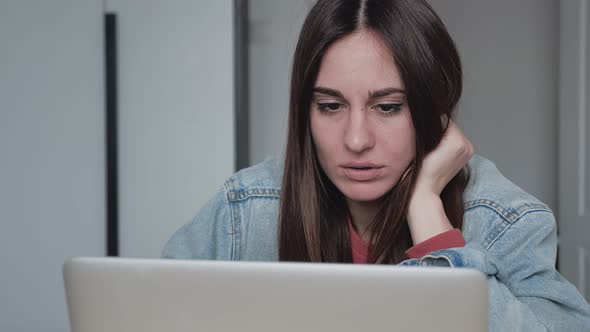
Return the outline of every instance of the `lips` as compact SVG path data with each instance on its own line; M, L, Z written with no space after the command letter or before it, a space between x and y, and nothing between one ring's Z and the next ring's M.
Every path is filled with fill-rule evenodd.
M340 166L345 176L351 180L356 181L369 181L374 179L380 176L384 167L370 162L348 162Z

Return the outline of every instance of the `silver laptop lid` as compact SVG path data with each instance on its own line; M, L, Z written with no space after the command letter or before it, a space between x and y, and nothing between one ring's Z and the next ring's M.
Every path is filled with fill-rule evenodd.
M405 267L374 265L282 263L162 260L118 258L73 258L64 263L64 277L72 332L111 331L143 332L160 331L225 331L263 332L272 331L336 331L340 332L381 331L487 331L488 299L486 277L477 270L428 267Z

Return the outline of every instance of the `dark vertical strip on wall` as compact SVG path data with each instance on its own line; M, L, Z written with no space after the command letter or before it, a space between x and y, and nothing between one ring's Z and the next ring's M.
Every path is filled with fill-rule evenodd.
M235 111L235 157L236 162L235 167L236 171L249 166L250 164L249 156L250 152L249 140L249 91L248 87L249 57L249 51L248 47L249 43L248 24L248 0L234 0L234 69Z
M107 246L107 256L118 256L119 252L118 243L118 193L117 140L117 37L117 32L116 15L111 13L105 13L105 79L106 133L106 200L107 218L106 222Z

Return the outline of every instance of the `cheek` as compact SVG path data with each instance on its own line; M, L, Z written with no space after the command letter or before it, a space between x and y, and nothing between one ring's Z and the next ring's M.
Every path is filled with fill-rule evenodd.
M394 161L398 161L404 164L404 166L415 157L415 131L409 116L402 121L396 123L393 129L390 127L383 131L382 140L381 139L385 151Z
M310 123L312 138L321 163L332 158L329 157L331 150L333 154L338 141L338 131L334 124L318 116L312 112Z

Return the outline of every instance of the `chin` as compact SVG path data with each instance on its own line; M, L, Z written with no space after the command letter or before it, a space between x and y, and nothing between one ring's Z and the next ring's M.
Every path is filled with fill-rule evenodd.
M345 184L337 187L343 194L346 198L353 201L362 202L370 202L375 201L379 199L388 192L391 187L380 184L370 183L361 183L357 184Z

